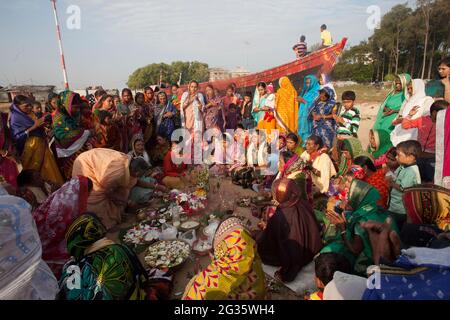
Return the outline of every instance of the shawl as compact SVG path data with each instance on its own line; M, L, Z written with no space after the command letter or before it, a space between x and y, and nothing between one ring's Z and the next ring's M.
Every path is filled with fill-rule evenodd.
M297 117L298 115L298 104L297 100L298 94L288 77L282 77L279 81L279 85L280 87L277 92L275 98L275 110L274 114L277 122L277 127L282 128L286 132L290 132L297 133L298 127Z
M33 126L35 122L35 118L34 114L26 114L20 110L20 108L13 103L10 109L10 127L13 141L16 143L16 147L19 155L23 153L24 146L28 136L25 131L29 128ZM45 136L45 132L41 127L30 132L30 136L35 136L43 138Z
M409 119L413 120L430 114L430 106L434 101L431 97L427 97L425 91L425 84L423 80L419 79L414 79L412 82L413 90L413 94L406 99L399 112L399 116L406 117L409 113L415 106L419 106L418 112L412 117ZM418 128L407 129L403 129L401 123L394 128L391 134L391 140L394 146L396 146L401 142L409 140L417 140L418 132Z
M372 147L369 143L368 151L373 157L373 158L377 159L387 153L387 152L392 146L392 144L390 140L390 136L389 132L386 131L381 129L377 130L375 129L370 130L373 132L375 139L376 144L376 148L372 148Z

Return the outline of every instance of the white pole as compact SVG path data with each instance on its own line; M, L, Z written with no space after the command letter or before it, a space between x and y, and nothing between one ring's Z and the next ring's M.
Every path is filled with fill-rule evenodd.
M56 0L49 0L52 2L53 6L55 21L57 33L59 48L60 52L62 69L63 73L65 88L65 89L69 89L69 85L68 80L66 68L64 55L63 50L62 41L59 23L56 6Z

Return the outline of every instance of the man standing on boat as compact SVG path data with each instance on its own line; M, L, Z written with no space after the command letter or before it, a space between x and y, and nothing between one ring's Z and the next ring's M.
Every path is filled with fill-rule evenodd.
M327 26L324 24L323 24L320 29L321 31L322 48L324 48L328 47L332 45L332 37L330 31L327 30Z
M304 35L303 34L300 38L300 42L295 45L294 44L293 50L296 54L297 59L299 59L307 55L307 44L305 41L306 39Z

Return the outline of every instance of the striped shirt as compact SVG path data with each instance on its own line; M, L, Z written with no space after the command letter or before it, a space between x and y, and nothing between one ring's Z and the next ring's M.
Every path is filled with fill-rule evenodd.
M348 135L356 136L359 128L360 118L360 113L358 109L359 108L353 107L351 109L347 110L343 107L340 112L339 117L341 117L344 119L344 123L339 123L336 132L337 134Z
M306 42L298 42L293 48L297 55L297 57L302 57L306 56L307 52L307 46Z

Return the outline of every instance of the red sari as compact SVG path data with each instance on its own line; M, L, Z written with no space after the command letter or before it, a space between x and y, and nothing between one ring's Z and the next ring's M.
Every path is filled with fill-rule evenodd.
M67 230L74 220L87 211L88 187L88 180L86 177L78 176L65 183L60 189L55 192L42 204L33 212L33 217L36 223L42 245L42 258L49 266L58 279L65 263L70 257L67 251L67 247L65 237Z

